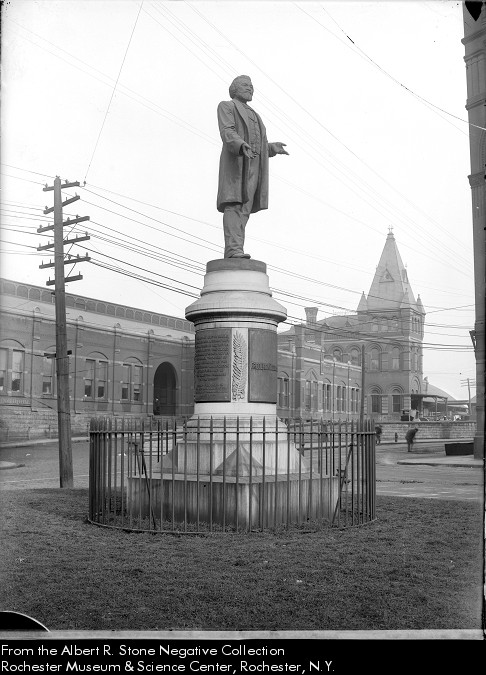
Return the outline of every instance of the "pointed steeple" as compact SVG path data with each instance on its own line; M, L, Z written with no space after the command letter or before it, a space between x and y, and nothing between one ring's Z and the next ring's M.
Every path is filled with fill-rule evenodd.
M367 298L367 308L371 311L377 311L389 309L398 309L404 306L416 308L416 304L413 292L410 286L406 268L403 263L391 228L390 227L387 237Z
M359 302L357 310L358 312L363 311L367 311L368 309L368 305L365 293L363 291Z
M425 312L424 307L419 294L417 297L417 301L416 303L417 309L420 313L425 314Z

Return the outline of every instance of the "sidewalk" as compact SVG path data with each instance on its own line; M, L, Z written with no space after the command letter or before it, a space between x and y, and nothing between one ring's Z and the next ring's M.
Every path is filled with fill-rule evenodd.
M415 448L409 455L407 451L407 444L403 442L388 442L382 443L376 446L377 448L390 449L394 448L400 451L401 456L395 463L402 465L416 465L439 466L470 468L484 468L484 460L474 458L474 455L449 456L445 455L445 444L455 442L456 439L420 439L420 441L414 444ZM423 451L424 447L429 446L431 451ZM472 439L457 439L457 440L470 442ZM431 446L435 447L435 451L433 451Z
M473 455L453 456L442 456L434 454L430 454L398 460L397 464L437 466L462 467L465 468L483 468L485 462L481 459L476 459Z

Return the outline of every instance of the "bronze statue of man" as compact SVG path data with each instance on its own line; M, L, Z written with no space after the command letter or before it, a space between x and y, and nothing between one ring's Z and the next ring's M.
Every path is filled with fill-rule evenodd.
M280 142L268 143L266 135L266 130L260 117L247 103L252 100L254 90L250 77L243 75L234 79L229 88L229 93L232 100L220 102L217 110L219 127L223 145L220 159L217 210L223 213L223 223L225 242L224 258L250 258L250 254L244 253L245 228L250 214L268 208L268 158L280 154L290 154L284 149L285 144Z

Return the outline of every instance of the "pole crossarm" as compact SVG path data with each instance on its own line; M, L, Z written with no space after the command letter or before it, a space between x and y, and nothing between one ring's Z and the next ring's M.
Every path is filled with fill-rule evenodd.
M46 250L53 249L55 245L54 243L50 243L46 245L41 245L37 247L36 251L41 251Z
M64 265L73 263L74 264L79 262L90 261L91 257L87 254L80 256L79 254L75 256L70 256L63 261ZM44 263L38 266L41 269L55 267L56 263L54 262L50 262L48 263Z
M90 216L76 216L75 218L71 219L69 219L63 222L63 226L73 225L74 224L90 220Z
M76 218L66 220L62 224L63 228L64 227L72 225L89 220L90 220L90 216L81 216L83 217L76 216ZM37 229L37 232L40 233L56 229L55 228L55 225L51 225L47 226L42 226Z
M65 277L65 283L68 283L74 281L78 281L83 279L83 275L81 274L79 274L77 275Z
M78 187L80 186L80 182L78 181L69 183L66 179L65 184L61 184L61 189L66 188L74 187ZM51 191L55 189L55 186L48 186L47 183L43 189L43 191Z
M77 243L81 241L85 241L90 240L90 236L86 233L84 236L78 237L71 239L64 239L63 244L65 245ZM50 243L46 245L41 245L37 247L37 251L41 251L46 250L53 249L55 245L54 243Z
M75 196L64 201L61 205L63 207L68 205L80 199L80 196L76 195ZM53 212L55 207L48 207L46 206L43 212L45 216L46 215Z
M64 245L73 244L82 241L90 240L90 236L86 233L84 236L78 237L71 239L64 239Z
M64 282L67 283L72 281L76 281L84 279L82 274L72 276L64 278ZM56 281L54 280L49 279L46 283L47 286L50 286L55 285Z

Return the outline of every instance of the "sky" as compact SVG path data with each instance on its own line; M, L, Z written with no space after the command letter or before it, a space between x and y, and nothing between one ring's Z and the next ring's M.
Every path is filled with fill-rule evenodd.
M263 118L269 141L283 141L290 155L271 158L269 208L251 216L246 231L245 251L266 263L274 297L287 307L289 324L305 321L305 306L319 306L318 318L355 312L362 292L367 293L391 226L415 296L419 293L427 313L424 343L424 376L457 399L469 396L463 381L476 375L470 332L474 325L474 295L469 146L461 1L278 2L95 0L11 0L2 7L1 277L44 286L52 270L38 268L50 258L36 248L53 240L36 229L53 221L42 210L53 203L53 192L42 192L57 176L81 186L63 190L64 200L78 193L81 199L64 209L64 216L91 216L66 234L89 235L91 239L70 247L69 254L90 254L91 261L66 270L66 274L83 274L83 280L67 284L68 292L177 316L200 294L206 262L223 256L222 215L215 209L221 144L215 112L219 101L229 99L228 88L235 75L250 75L255 89L252 106Z

